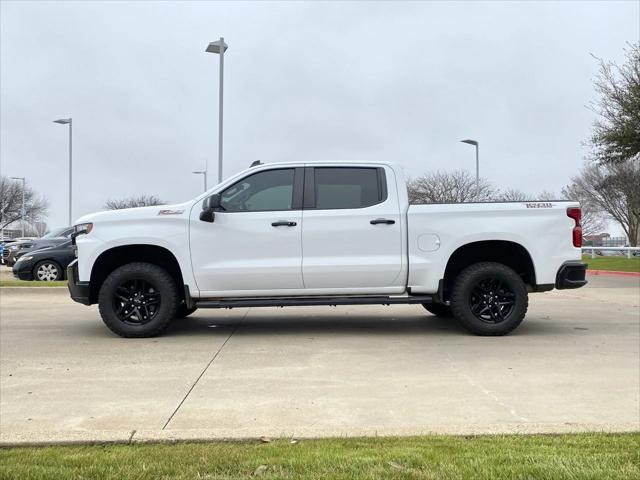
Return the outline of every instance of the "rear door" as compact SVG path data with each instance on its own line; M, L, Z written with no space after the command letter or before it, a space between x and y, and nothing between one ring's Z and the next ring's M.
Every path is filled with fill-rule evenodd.
M305 289L320 290L325 294L354 293L391 293L404 291L404 279L402 275L402 226L400 209L394 178L388 183L392 188L387 188L387 177L394 174L392 170L384 167L361 167L320 166L305 168L305 182L302 239L303 261L303 278Z

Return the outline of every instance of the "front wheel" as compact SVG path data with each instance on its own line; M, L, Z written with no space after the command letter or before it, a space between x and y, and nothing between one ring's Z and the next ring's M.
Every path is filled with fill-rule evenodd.
M523 320L528 307L528 294L524 282L514 270L502 264L491 262L482 262L470 266L461 272L454 283L451 298L451 306L454 317L461 322L463 326L476 335L494 336L505 335L518 327Z
M46 260L38 263L35 267L33 271L33 276L35 280L40 281L55 281L63 279L63 271L59 264L54 261Z
M175 316L178 303L178 292L174 279L162 268L156 265L147 263L130 263L115 269L106 279L101 287L99 295L99 310L104 322L110 330L123 337L151 337L160 334Z

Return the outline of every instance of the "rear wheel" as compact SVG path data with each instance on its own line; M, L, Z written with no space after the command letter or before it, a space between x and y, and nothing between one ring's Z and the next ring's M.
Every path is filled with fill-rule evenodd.
M450 306L444 304L438 303L426 303L421 305L428 311L434 315L440 317L445 318L449 318L453 316Z
M160 334L175 316L178 303L178 291L173 278L163 269L157 265L146 263L132 263L120 267L113 271L105 280L100 290L99 297L99 310L105 325L115 333L123 337L151 337Z
M35 280L40 281L55 281L63 279L63 270L57 262L49 260L45 260L38 263L35 267L33 271L33 276Z
M454 317L466 328L474 334L492 336L505 335L518 327L523 320L528 307L528 294L524 282L514 270L502 264L491 262L483 262L468 267L460 273L454 284L451 297L451 306Z

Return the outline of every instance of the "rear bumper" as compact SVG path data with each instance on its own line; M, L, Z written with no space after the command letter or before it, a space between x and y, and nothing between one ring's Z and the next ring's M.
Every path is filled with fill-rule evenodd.
M67 268L68 288L72 299L77 302L86 305L91 305L90 296L90 286L89 282L82 282L78 281L78 260L76 259L71 262Z
M587 265L579 261L565 262L557 272L556 281L555 285L556 289L572 289L579 288L587 284L586 275L586 269Z

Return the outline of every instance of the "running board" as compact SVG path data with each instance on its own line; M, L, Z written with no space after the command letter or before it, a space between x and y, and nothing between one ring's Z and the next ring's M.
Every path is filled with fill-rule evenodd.
M214 300L194 300L195 307L200 308L226 308L249 307L273 307L296 306L320 306L325 305L329 306L346 305L380 305L403 304L414 304L433 303L433 295L413 295L411 296L398 297L388 296L338 296L290 297L240 298L229 298Z

